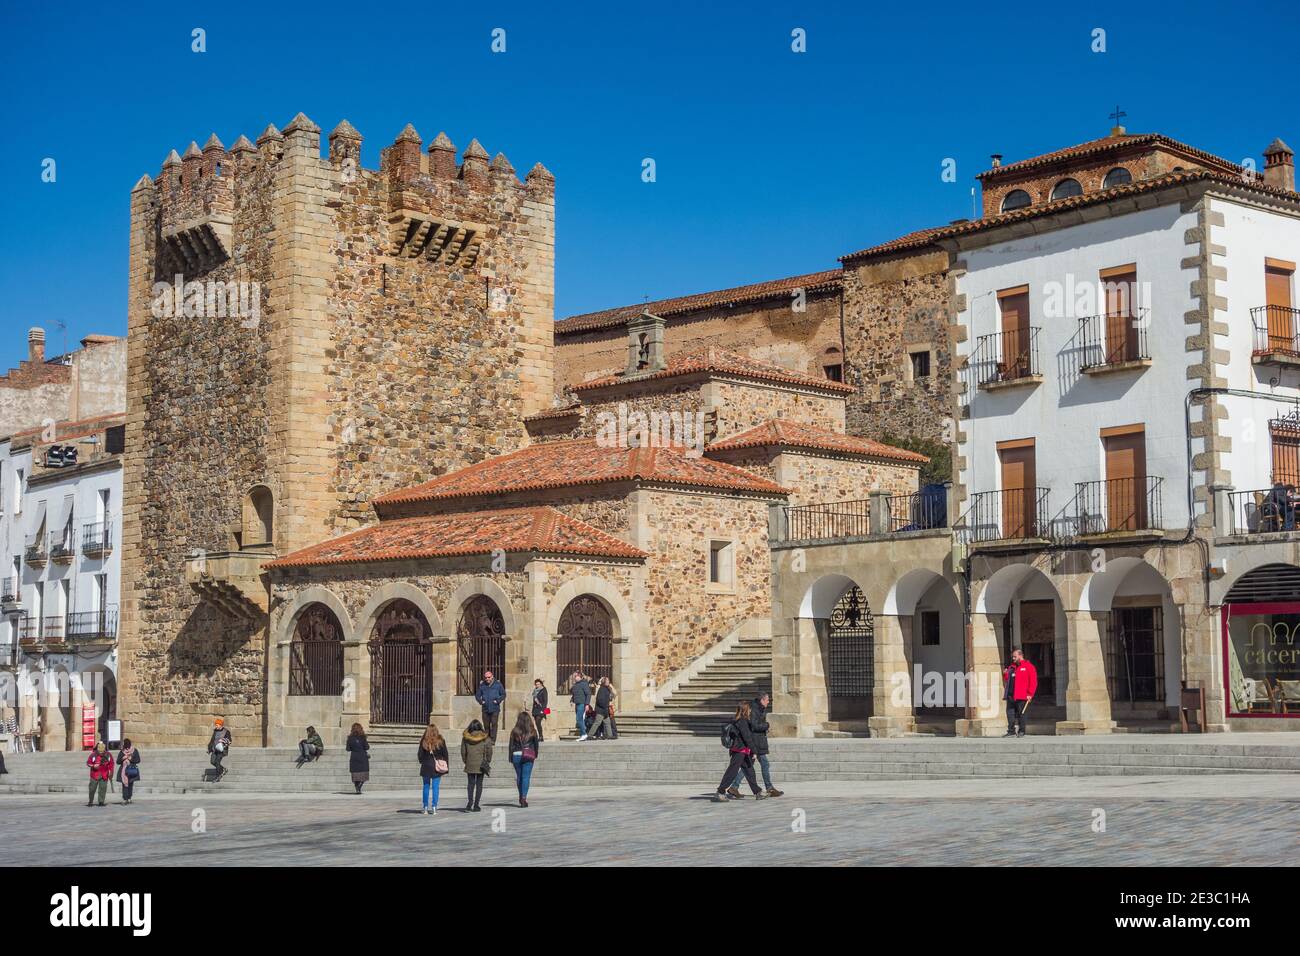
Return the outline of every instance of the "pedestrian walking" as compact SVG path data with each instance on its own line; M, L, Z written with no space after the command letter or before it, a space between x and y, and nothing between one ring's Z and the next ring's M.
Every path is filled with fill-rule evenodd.
M741 702L738 706L732 721L723 726L722 741L730 755L730 762L713 798L716 803L733 798L727 791L728 784L737 777L738 771L744 775L756 800L764 799L767 795L759 789L753 770L754 737L751 722L751 705L747 702Z
M133 789L140 777L140 772L138 768L141 758L140 750L135 747L129 738L125 738L121 743L117 759L117 778L122 788L122 805L130 805L133 798Z
M440 780L449 770L449 754L446 742L435 724L429 723L421 739L418 750L418 755L423 786L422 793L422 812L426 815L436 815L440 797Z
M532 700L531 713L536 727L539 742L544 741L543 722L550 713L548 692L542 680L538 677L534 682L534 687L532 693Z
M492 741L479 720L472 720L463 734L461 745L461 754L467 776L467 811L480 812L480 803L485 776L490 775L490 766L493 750Z
M349 755L349 772L357 795L362 794L362 788L369 778L369 744L361 723L354 723L345 744L345 748Z
M299 741L299 756L296 765L300 767L305 763L319 758L323 753L324 749L323 740L313 726L307 726L305 738Z
M496 680L492 670L487 670L475 693L475 698L482 707L482 723L488 735L494 744L496 740L498 720L501 708L506 696L506 691L500 681Z
M753 757L758 761L761 770L765 791L768 797L781 797L785 793L773 786L770 773L768 734L770 726L767 720L767 715L770 709L770 694L762 693L759 697L753 700L750 705L751 709L750 722L753 735L754 749ZM743 774L738 772L726 793L736 800L742 797L739 787Z
M611 740L619 738L616 722L616 702L618 697L618 693L612 682L609 682L610 698L608 726L609 730L608 736Z
M1036 669L1032 663L1025 659L1021 648L1014 648L1011 654L1011 662L1003 671L1008 728L1004 737L1025 737L1025 712L1037 689L1038 679Z
M588 735L593 738L599 738L607 724L610 728L609 732L612 738L613 730L611 719L611 711L613 696L613 690L607 677L601 677L594 700L595 719Z
M510 759L515 769L520 808L528 806L527 798L532 772L539 753L540 736L537 726L528 711L521 711L510 734L508 745L510 754Z
M229 730L225 727L223 718L215 718L214 723L214 728L206 749L210 755L210 762L214 769L212 781L217 782L221 780L227 771L222 762L229 753L232 742L232 736Z
M113 776L114 761L104 742L100 740L88 757L86 763L90 770L88 807L94 806L97 800L99 806L105 806L106 796L109 783Z
M575 708L577 732L579 741L586 740L588 736L587 731L586 717L587 711L592 695L592 688L590 682L579 669L570 676L571 700Z

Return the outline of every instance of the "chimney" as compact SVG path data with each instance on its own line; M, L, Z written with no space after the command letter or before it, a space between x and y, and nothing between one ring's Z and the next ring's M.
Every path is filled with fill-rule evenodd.
M628 364L624 374L625 378L651 374L666 369L666 360L664 352L664 318L644 312L628 320Z
M1263 175L1265 185L1294 192L1296 187L1295 180L1294 152L1278 137L1264 152L1265 164Z
M28 331L29 361L33 364L43 364L45 360L45 331L39 327L33 327Z
M991 159L991 167L994 168L1000 167L1002 163L1002 154L991 154L990 161Z

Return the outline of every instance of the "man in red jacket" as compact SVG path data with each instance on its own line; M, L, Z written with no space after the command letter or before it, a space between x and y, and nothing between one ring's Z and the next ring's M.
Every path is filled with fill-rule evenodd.
M1025 711L1037 690L1037 677L1036 668L1024 658L1022 650L1017 648L1012 651L1011 665L1004 669L1004 678L1008 728L1005 737L1025 737Z

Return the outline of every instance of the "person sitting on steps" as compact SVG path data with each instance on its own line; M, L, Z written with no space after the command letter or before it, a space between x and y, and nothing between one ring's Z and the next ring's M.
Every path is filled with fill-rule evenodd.
M299 755L296 766L301 767L304 763L318 759L324 752L323 740L313 726L307 726L306 737L299 742Z

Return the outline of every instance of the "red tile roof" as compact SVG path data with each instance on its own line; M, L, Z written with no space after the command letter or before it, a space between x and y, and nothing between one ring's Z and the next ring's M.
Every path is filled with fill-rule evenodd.
M996 179L1008 174L1014 174L1060 161L1072 160L1139 146L1159 146L1185 155L1220 171L1240 176L1243 167L1215 155L1159 134L1123 134L1111 135L990 169L976 176L978 180Z
M511 553L529 552L629 559L645 558L646 553L595 527L546 506L527 508L450 514L389 520L306 548L267 563L264 567L275 569L487 554L499 550Z
M506 455L499 456L412 487L393 491L374 499L377 506L524 493L540 490L640 481L695 488L778 495L787 493L781 486L741 468L700 457L690 457L681 447L606 447L593 437L543 442Z
M840 288L841 271L836 269L726 289L620 307L568 317L556 323L555 330L557 335L572 334L625 325L629 319L646 311L664 317L684 314L709 308L741 304L776 297L788 298L793 290L801 288L807 293Z
M74 421L63 421L55 424L55 442L64 441L96 434L104 429L125 423L126 417L125 412L117 412ZM28 438L37 438L39 443L46 441L40 437L45 431L45 426L37 426L15 432L8 437L16 441Z
M712 443L707 447L708 452L769 446L779 446L805 448L899 460L920 465L930 460L927 456L869 439L840 433L818 426L781 419L773 419L726 439Z
M839 257L840 262L849 262L857 259L905 251L931 245L933 237L945 227L931 227L914 231L898 238L843 256Z
M569 417L579 415L583 406L579 403L574 403L566 406L550 408L526 417L522 420L526 422Z
M849 385L792 371L776 364L754 359L732 351L714 346L705 346L669 355L666 367L660 371L627 379L622 373L609 375L568 386L571 393L613 386L628 382L643 382L701 373L715 373L762 381L793 385L842 394L851 394L856 390Z

